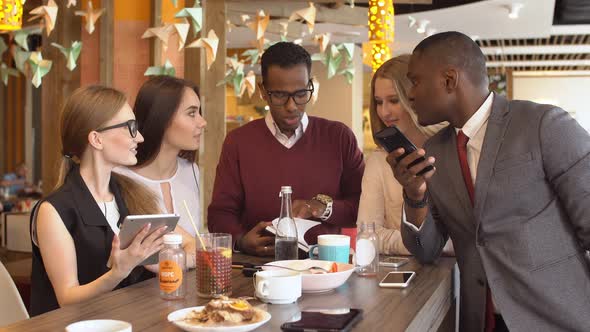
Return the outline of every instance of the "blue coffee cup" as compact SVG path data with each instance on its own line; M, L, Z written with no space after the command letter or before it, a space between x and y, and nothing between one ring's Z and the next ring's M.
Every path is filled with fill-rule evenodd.
M332 234L327 234L318 236L318 244L309 247L309 256L311 259L315 259L338 262L345 263L349 263L350 243L350 237L346 235ZM316 248L318 253L313 253Z

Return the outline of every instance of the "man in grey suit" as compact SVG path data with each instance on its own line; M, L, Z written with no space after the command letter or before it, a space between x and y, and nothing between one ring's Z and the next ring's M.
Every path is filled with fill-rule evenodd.
M402 228L403 243L421 262L429 263L438 258L449 235L453 242L461 274L460 315L460 331L590 331L590 270L584 254L590 247L590 138L587 132L563 110L551 105L542 105L527 101L508 101L503 97L489 92L484 56L478 46L466 35L456 32L447 32L427 37L415 49L410 60L408 76L414 85L409 94L421 126L447 121L451 124L435 135L420 149L400 159L404 152L401 148L387 156L397 180L403 187L405 200ZM434 169L422 175L416 174L428 165L434 165Z

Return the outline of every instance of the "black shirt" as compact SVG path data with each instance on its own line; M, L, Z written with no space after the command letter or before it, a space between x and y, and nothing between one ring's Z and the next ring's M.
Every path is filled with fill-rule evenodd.
M74 242L76 254L78 280L80 285L90 283L108 271L107 262L110 256L112 242L114 234L106 219L82 178L79 171L79 167L75 166L68 174L63 185L45 199L37 204L31 214L31 224L36 211L43 201L47 201L56 209ZM39 248L33 242L32 247L31 303L31 317L59 308L55 293L47 274ZM155 275L139 265L115 289L124 287L150 278ZM121 195L118 184L112 176L108 187L114 195L120 216L119 225L129 213Z

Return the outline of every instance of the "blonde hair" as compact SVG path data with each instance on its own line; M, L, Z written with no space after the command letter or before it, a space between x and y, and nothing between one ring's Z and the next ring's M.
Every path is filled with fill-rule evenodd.
M446 122L434 125L426 126L419 125L416 113L409 104L408 92L411 87L411 83L407 76L410 55L407 54L398 56L387 61L381 66L377 70L374 74L371 81L371 88L369 114L372 133L373 135L386 127L382 120L378 117L374 95L375 91L375 83L377 78L381 78L390 79L393 83L396 89L401 104L404 110L408 112L412 121L416 126L427 138L432 136L447 125ZM379 145L377 141L374 142Z
M98 85L91 85L76 90L68 99L61 112L60 127L61 148L62 158L56 189L63 185L67 175L75 165L79 162L88 146L88 133L101 127L114 117L127 101L126 96L118 90ZM158 213L156 196L141 184L127 177L115 173L111 173L118 184L130 214L151 214Z

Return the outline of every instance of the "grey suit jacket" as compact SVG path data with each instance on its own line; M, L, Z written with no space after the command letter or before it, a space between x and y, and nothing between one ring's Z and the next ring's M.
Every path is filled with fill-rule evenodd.
M590 274L584 251L590 249L590 135L564 111L551 105L541 105L526 101L510 101L495 95L480 157L475 186L475 203L472 207L461 173L456 147L455 129L449 126L431 138L425 146L428 155L435 155L437 171L428 184L430 197L429 214L418 233L402 223L402 235L405 246L421 261L428 264L438 257L448 237L452 238L461 274L460 331L483 331L485 322L486 287L489 283L495 304L511 331L590 331Z

